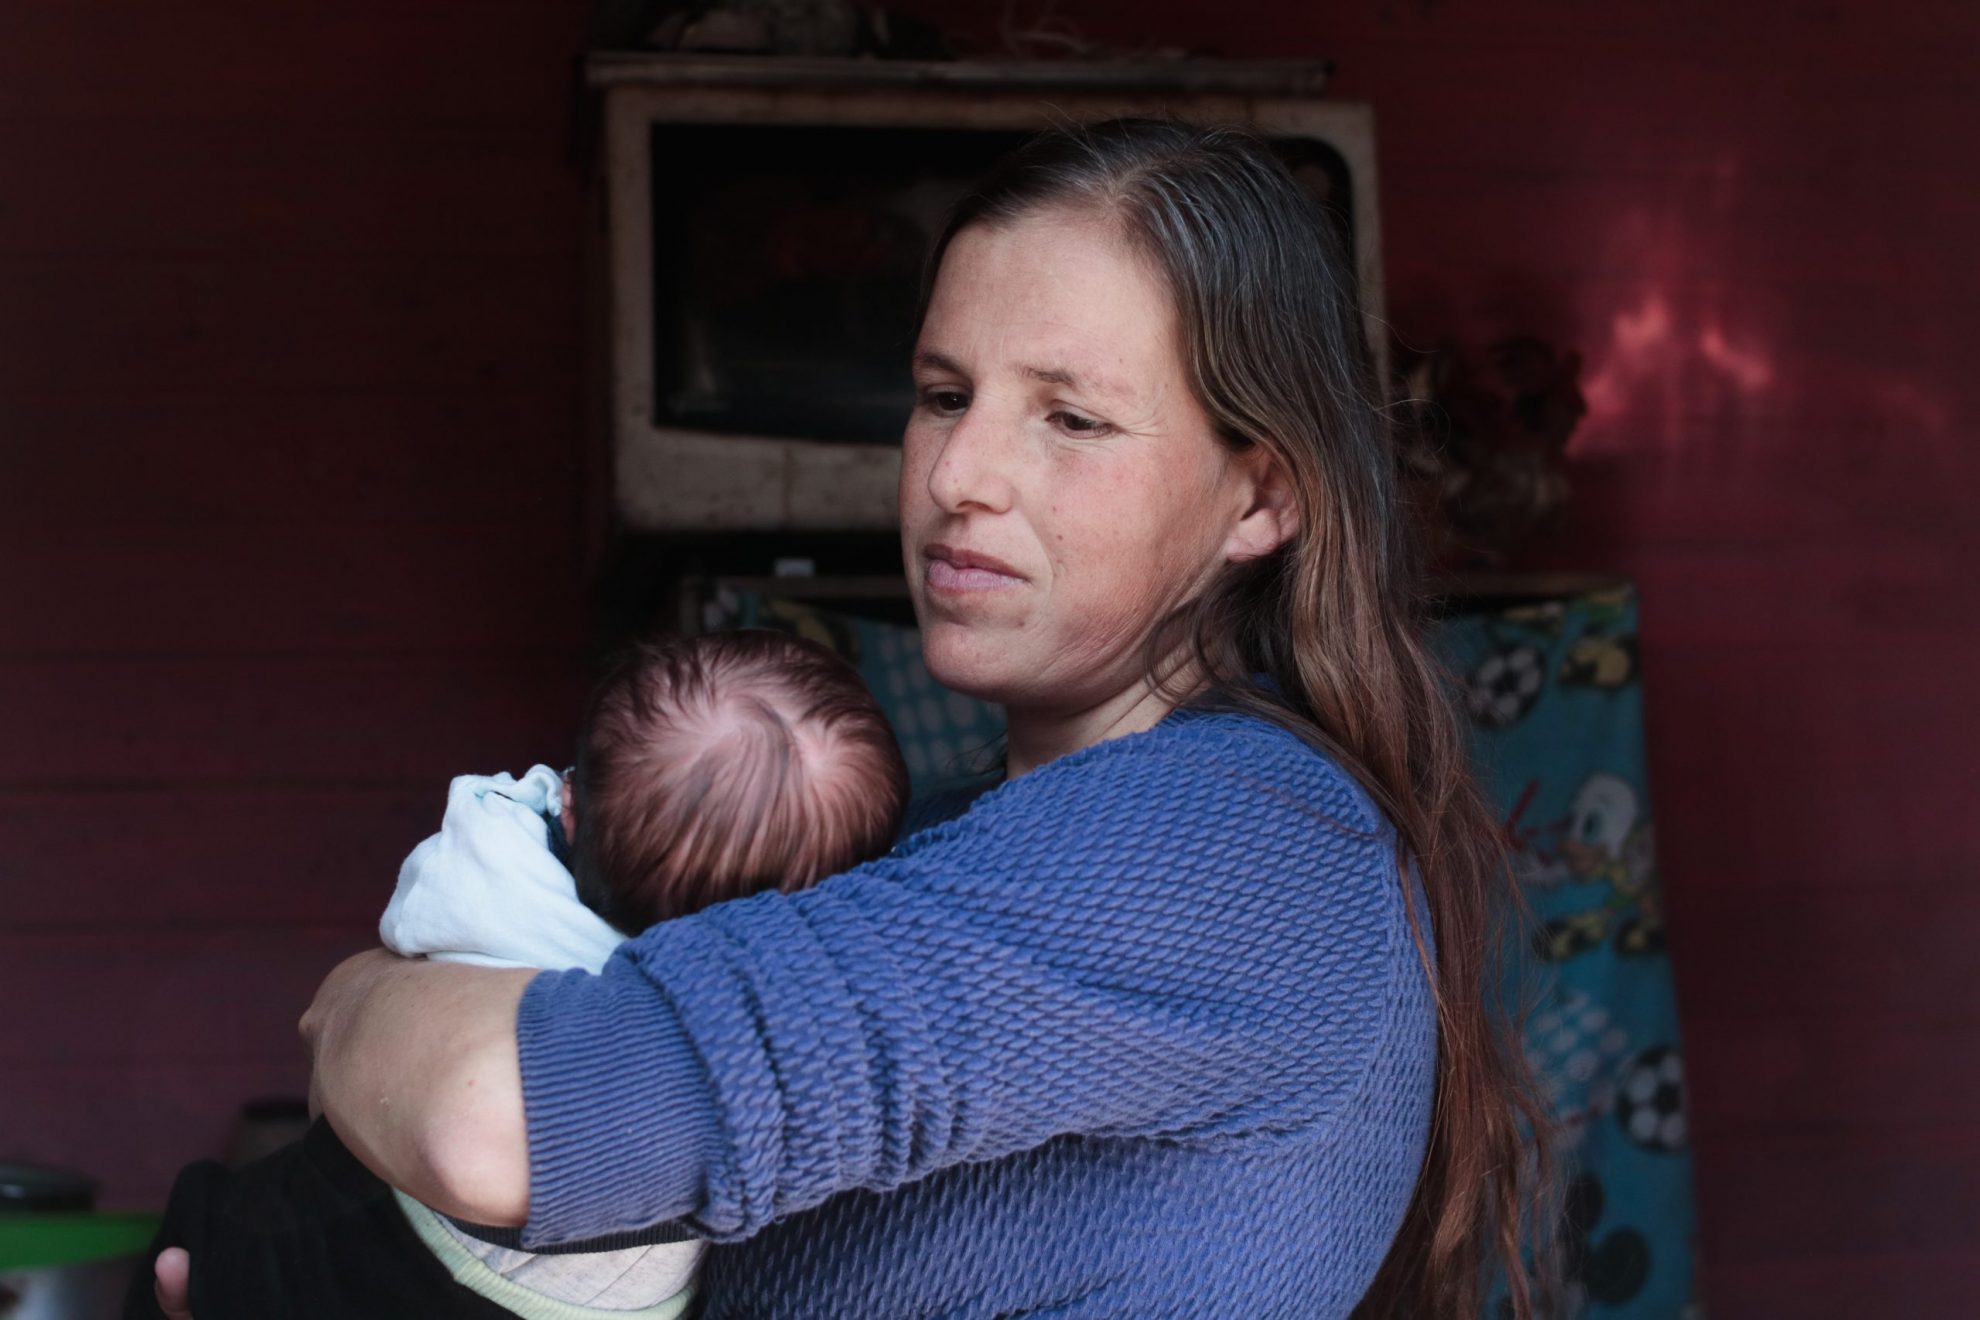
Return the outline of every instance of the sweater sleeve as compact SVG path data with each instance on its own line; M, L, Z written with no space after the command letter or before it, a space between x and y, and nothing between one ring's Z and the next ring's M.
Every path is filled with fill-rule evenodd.
M532 1169L528 1243L563 1241L681 1217L712 1238L737 1238L849 1188L890 1189L956 1163L990 1160L1069 1134L1208 1142L1323 1123L1354 1090L1386 1033L1400 975L1421 975L1407 932L1388 828L1334 763L1279 732L1232 717L1198 719L1188 738L1142 735L1075 754L991 792L963 817L909 838L894 853L793 896L766 894L662 925L626 945L600 975L545 974L529 987L518 1020Z

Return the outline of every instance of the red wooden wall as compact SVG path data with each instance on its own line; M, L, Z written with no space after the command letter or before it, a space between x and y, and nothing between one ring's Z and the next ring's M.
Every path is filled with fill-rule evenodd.
M437 822L448 775L562 756L584 622L577 542L580 181L564 162L569 62L583 17L571 3L143 5L13 0L0 7L0 561L8 566L0 674L0 1155L79 1167L103 1177L110 1204L159 1203L176 1164L217 1149L242 1098L300 1092L304 1074L293 1022L333 958L367 944L402 854Z
M364 941L399 854L434 820L445 775L559 755L582 625L578 518L578 181L563 161L568 65L582 2L155 7L18 0L0 10L0 538L12 569L0 649L0 1005L0 1152L96 1170L118 1203L155 1201L176 1164L215 1145L238 1098L299 1085L292 1020L327 961ZM1641 584L1653 778L1694 1093L1706 1293L1717 1316L1958 1315L1980 1281L1980 896L1980 793L1966 756L1979 737L1979 390L1962 334L1979 306L1980 16L1957 0L1586 5L1567 0L1205 5L1176 0L1067 0L1057 7L1095 38L1338 59L1340 93L1377 106L1391 319L1411 339L1532 331L1585 351L1592 412L1575 444L1580 524L1554 562L1629 571ZM905 5L992 33L1000 2Z

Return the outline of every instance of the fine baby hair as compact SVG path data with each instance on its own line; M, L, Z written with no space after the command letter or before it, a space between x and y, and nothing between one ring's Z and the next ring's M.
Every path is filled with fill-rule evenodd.
M629 934L717 902L770 889L792 891L886 851L899 828L908 793L907 771L895 736L879 706L851 666L824 647L798 637L764 629L637 643L620 656L590 696L571 780L575 824L571 860L580 898L610 924Z

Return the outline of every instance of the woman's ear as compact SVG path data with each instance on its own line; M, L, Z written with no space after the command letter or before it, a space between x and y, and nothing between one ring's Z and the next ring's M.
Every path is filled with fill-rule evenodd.
M1224 549L1226 561L1236 562L1267 556L1294 537L1299 529L1298 500L1284 464L1265 444L1255 443L1236 460L1246 469L1243 490L1244 510L1227 539Z
M564 834L566 844L574 844L576 827L574 807L574 794L570 774L567 770L561 781L561 798L560 819Z

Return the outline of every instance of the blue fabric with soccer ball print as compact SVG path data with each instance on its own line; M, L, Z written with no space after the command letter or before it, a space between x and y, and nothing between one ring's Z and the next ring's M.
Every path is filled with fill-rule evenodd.
M1560 1256L1566 1271L1566 1314L1600 1320L1670 1320L1693 1313L1693 1210L1685 1086L1646 783L1634 589L1619 584L1456 613L1437 626L1433 642L1460 679L1478 777L1505 821L1536 927L1523 967L1534 1012L1527 1023L1526 1050L1562 1125L1557 1157L1569 1182ZM747 592L725 593L706 620L710 627L763 626L795 631L831 646L855 664L893 722L918 792L994 768L1001 747L1001 711L939 688L922 665L915 631Z
M1635 591L1624 583L1456 613L1441 625L1434 641L1462 682L1477 770L1516 847L1515 865L1534 918L1526 994L1532 1006L1525 1046L1561 1124L1560 1159L1568 1184L1561 1256L1566 1272L1566 1314L1613 1320L1667 1320L1695 1313L1692 1247L1694 1223L1686 1088L1646 776Z

